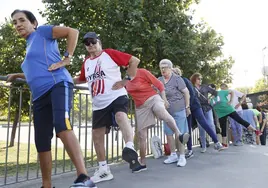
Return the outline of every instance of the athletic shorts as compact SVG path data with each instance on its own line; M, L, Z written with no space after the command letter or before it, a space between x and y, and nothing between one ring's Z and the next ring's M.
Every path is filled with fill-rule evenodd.
M126 95L122 96L121 96L114 100L110 105L103 109L99 110L93 111L93 116L92 129L96 129L106 127L109 131L110 129L110 128L114 123L114 115L118 112L123 112L127 114L128 113L129 99Z
M53 129L55 128L56 134L66 130L73 130L69 120L70 115L70 111L72 107L73 91L73 84L68 82L60 82L53 86L50 90L33 102L34 127L35 131L35 142L38 153L39 152L51 151L51 140L53 136Z

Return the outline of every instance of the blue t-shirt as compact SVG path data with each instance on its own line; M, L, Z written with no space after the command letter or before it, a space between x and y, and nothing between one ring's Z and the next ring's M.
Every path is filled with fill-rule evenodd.
M41 26L35 31L28 36L27 41L26 55L24 61L21 66L26 78L26 80L32 92L33 100L37 99L47 92L49 90L56 84L60 82L65 81L73 83L72 77L71 76L65 67L56 70L51 72L47 70L52 64L61 61L61 58L59 50L57 41L53 37L52 31L54 26L48 25L45 26Z
M253 111L249 109L244 109L243 112L242 118L246 121L250 123L255 129L256 127L256 123L254 117L255 115Z

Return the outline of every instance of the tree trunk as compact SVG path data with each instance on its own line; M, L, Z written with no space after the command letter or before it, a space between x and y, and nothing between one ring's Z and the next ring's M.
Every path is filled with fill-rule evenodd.
M14 145L16 134L17 127L19 119L19 109L17 109L15 113L15 117L13 123L11 137L10 143L9 147L13 147Z

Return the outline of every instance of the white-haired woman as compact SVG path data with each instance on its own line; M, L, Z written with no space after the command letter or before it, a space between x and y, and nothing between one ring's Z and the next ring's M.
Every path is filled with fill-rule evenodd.
M189 131L188 129L187 116L189 116L191 112L190 109L190 98L189 91L186 86L182 78L178 75L173 73L173 65L171 61L167 59L162 59L159 64L162 76L158 78L164 85L167 99L170 105L168 109L167 109L170 114L175 120L177 126L182 133L188 133ZM164 131L167 137L167 141L170 147L171 153L169 157L164 161L165 164L169 164L177 162L177 166L185 166L186 164L185 152L185 148L181 148L179 152L180 156L178 157L175 151L175 142L173 137L174 133L167 125L164 121Z

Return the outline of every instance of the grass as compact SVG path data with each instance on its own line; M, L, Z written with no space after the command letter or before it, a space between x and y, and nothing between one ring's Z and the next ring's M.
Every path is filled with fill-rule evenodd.
M36 173L39 167L37 155L37 152L34 144L30 144L29 147L29 157L28 154L28 144L21 143L19 146L19 153L17 152L18 150L18 145L19 144L15 143L14 147L9 147L11 148L6 149L6 143L2 141L0 141L0 169L4 169L0 171L0 177L5 175L5 167L7 167L7 176L13 176L17 174L25 174L29 168L30 173ZM63 172L65 167L65 171L69 171L71 170L71 161L67 154L67 152L62 148L58 148L57 150L57 154L56 156L57 160L55 160L55 147L52 148L53 171L54 172L56 167L57 168L57 172ZM91 153L87 151L87 156L88 156L86 160L88 164L91 164ZM7 165L5 164L6 158L6 154L8 151ZM97 161L96 160L96 156L94 154L93 158L93 162ZM75 168L73 167L72 167L73 170Z
M5 167L7 167L7 177L14 177L18 172L18 176L26 175L26 174L29 169L29 173L36 176L37 171L40 171L39 166L36 149L34 144L29 144L29 158L28 155L28 144L22 143L19 146L19 157L18 154L18 143L15 143L14 147L9 147L11 148L6 149L6 142L0 141L0 177L3 177L5 174ZM72 164L70 159L67 153L64 149L59 147L57 150L57 160L55 160L55 147L52 148L52 152L53 168L51 173L56 174L73 170L75 170L75 168ZM91 157L91 152L88 150L86 159L87 167L88 168L96 165L97 159L95 153ZM112 162L112 157L110 152L108 157L110 162ZM7 165L5 164L6 158L6 152L8 152ZM83 152L84 157L86 152ZM114 156L114 162L116 159ZM119 160L121 160L121 156ZM57 172L55 173L55 169Z

